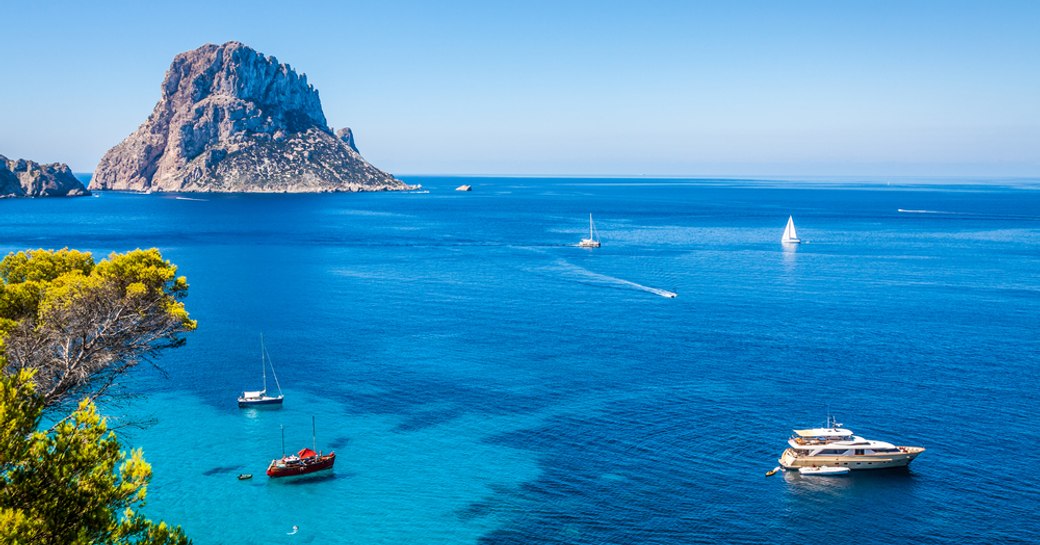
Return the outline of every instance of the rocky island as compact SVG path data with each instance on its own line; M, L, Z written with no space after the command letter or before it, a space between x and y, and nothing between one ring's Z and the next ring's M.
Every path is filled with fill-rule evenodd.
M317 90L289 66L235 41L219 45L209 44L176 56L164 79L161 98L148 118L135 132L105 154L98 165L90 185L91 189L184 192L311 192L404 190L413 188L369 164L358 152L350 128L334 133L327 124Z
M0 198L13 197L85 196L90 194L83 185L72 173L71 169L64 163L41 164L23 159L11 160L0 154Z

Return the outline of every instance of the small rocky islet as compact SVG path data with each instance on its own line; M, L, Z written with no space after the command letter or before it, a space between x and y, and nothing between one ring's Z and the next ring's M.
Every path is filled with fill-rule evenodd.
M63 163L42 164L24 159L10 159L0 154L0 198L19 197L83 196L90 194L81 181L74 176L69 166Z

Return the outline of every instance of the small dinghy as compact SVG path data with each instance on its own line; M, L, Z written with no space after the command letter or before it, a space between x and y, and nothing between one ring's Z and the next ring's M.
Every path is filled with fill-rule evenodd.
M239 479L237 480L247 480L252 479L252 474L239 474L237 478Z
M846 475L851 471L849 467L827 466L820 466L818 467L814 466L812 467L803 467L799 468L799 473L803 475L826 476L833 476Z
M780 466L776 466L771 470L766 472L764 476L769 477L775 475L781 468Z

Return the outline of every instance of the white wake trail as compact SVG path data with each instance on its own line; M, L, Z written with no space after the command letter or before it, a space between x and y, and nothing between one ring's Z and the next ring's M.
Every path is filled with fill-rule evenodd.
M900 213L925 214L936 214L957 215L961 214L956 212L951 212L931 210L909 209L904 209L900 208L896 210Z
M643 291L667 298L673 298L677 297L677 293L670 291L640 284L627 280L594 272L566 261L562 260L558 260L554 263L561 269L585 280L592 280L604 285L626 287Z

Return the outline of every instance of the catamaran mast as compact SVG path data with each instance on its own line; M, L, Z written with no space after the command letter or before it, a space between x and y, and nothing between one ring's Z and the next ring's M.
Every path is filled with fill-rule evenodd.
M317 453L316 446L316 433L315 416L312 415L312 450Z
M283 459L285 456L284 429L284 425L280 425L281 431L281 437L282 455Z

